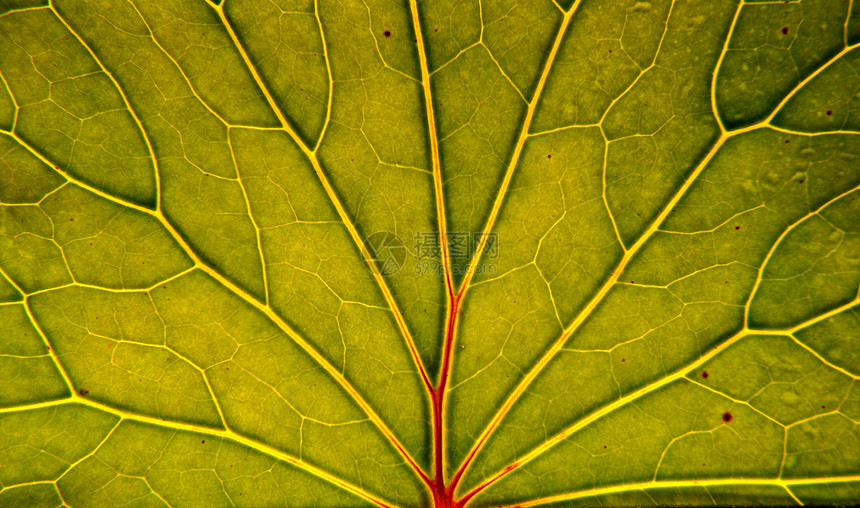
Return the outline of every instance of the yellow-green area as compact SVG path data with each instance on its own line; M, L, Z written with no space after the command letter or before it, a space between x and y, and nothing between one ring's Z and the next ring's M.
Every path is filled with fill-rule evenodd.
M0 0L0 507L432 506L435 474L468 506L754 505L855 504L860 493L860 0ZM406 252L392 272L370 239L380 232L396 235ZM440 428L434 428L432 390L446 374ZM448 239L430 250L424 242L440 232Z

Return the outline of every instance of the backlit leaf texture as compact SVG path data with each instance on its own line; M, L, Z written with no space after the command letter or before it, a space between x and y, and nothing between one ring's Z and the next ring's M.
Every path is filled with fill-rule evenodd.
M857 503L860 492L860 1L848 0L0 0L0 507L424 506L784 505Z

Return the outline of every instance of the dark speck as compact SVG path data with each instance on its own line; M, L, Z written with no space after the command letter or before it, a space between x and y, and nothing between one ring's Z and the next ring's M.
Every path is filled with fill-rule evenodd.
M831 116L832 114L832 110L828 110L826 113L827 116Z
M781 31L783 35L787 35L789 31L789 28L787 27L783 27L781 30Z
M88 394L89 392L89 391L83 388L80 388L79 390L79 394L84 396Z
M736 230L740 230L741 228L740 226L736 226L735 229Z
M703 371L702 374L702 378L706 379L710 376L709 375L707 371Z
M725 412L722 416L723 421L727 423L731 421L732 419L733 418L731 413L729 412Z
M385 30L383 34L387 38L391 36L391 32L389 30Z

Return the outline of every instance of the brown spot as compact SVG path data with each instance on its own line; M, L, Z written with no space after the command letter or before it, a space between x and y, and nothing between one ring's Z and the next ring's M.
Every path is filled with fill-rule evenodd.
M201 444L205 444L205 442L207 441L203 440L202 439Z
M822 405L821 407L822 409L826 409L826 405Z
M391 32L389 30L385 30L383 34L386 38L389 38L391 36Z
M707 371L703 371L702 374L702 378L706 379L710 376L709 375Z
M783 35L787 35L789 32L789 28L787 27L783 27L781 30L781 31Z
M789 144L790 142L791 141L787 139L786 141L785 139L785 144Z
M832 110L828 110L826 113L827 116L831 116L832 114Z
M606 449L607 449L607 445L604 445L603 448Z
M800 179L798 182L799 184L803 184L804 183L804 179Z
M609 53L612 53L614 51L611 49L609 49Z
M722 416L723 421L727 423L731 421L732 419L733 418L731 413L729 412L725 412Z
M626 363L626 359L624 358L622 358L621 361L622 363Z
M550 154L548 154L547 157L549 159L551 159L552 155Z
M89 392L89 391L83 388L80 388L78 392L79 392L80 395L84 396L88 394Z
M740 230L741 228L740 226L736 226L735 229L736 230Z

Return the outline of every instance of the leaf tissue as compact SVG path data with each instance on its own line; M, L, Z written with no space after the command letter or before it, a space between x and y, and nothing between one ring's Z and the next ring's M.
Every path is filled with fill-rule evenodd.
M0 507L471 507L509 506L854 504L860 494L860 0L0 0Z

